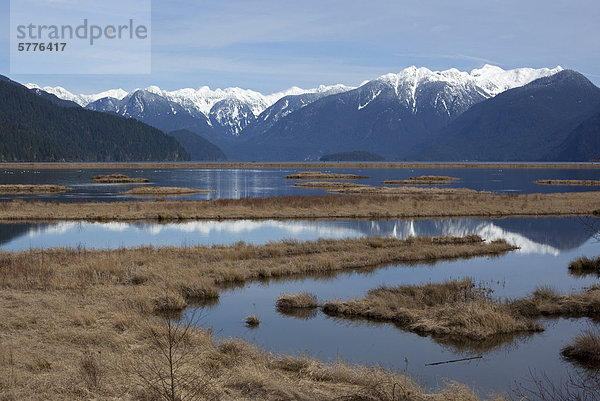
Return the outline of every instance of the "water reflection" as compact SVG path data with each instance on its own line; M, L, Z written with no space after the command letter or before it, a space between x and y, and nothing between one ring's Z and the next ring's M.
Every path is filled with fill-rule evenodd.
M463 219L419 220L344 220L310 221L306 220L286 221L267 220L263 221L242 220L228 221L199 221L169 224L113 222L109 223L87 222L67 222L36 224L0 224L0 244L4 250L22 250L32 248L71 247L103 248L112 249L122 247L151 246L181 246L229 244L241 241L257 244L291 238L302 241L329 238L334 239L369 236L390 236L402 239L412 236L432 236L445 235L460 236L476 234L487 240L505 239L520 248L519 253L543 255L557 255L562 251L577 248L593 235L583 230L580 221L574 218L514 218L494 220L467 218Z
M91 183L91 178L96 175L109 173L119 173L134 177L148 178L151 185L189 187L215 190L210 194L199 194L182 197L184 199L202 199L260 197L295 195L303 196L326 193L321 189L313 189L294 187L294 181L285 179L284 176L306 169L200 169L144 169L134 170L117 168L109 170L0 170L0 184L50 184L65 185L73 189L65 193L40 195L12 195L0 194L0 200L9 200L14 198L52 200L65 202L100 201L119 201L136 199L121 193L134 187L134 185L100 185ZM442 175L462 178L448 187L460 187L497 192L536 193L584 191L598 190L596 187L547 186L533 183L539 179L579 179L596 180L600 179L600 169L441 169L437 168L423 169L389 169L370 168L366 169L333 169L337 172L357 174L370 177L360 182L369 185L381 186L381 181L390 179L403 180L413 176L426 175ZM325 167L321 171L333 171Z

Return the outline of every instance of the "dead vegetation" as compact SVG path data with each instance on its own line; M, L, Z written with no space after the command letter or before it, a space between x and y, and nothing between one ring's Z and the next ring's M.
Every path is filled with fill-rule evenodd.
M561 354L567 359L571 360L588 367L596 368L600 368L600 332L592 330L588 330L576 337L570 345L566 346L561 350Z
M535 181L536 184L545 185L562 185L567 186L565 185L580 186L596 186L600 185L600 180L550 180L539 180Z
M389 185L447 185L452 184L460 180L460 178L445 176L426 175L426 176L411 177L406 180L386 180L381 183Z
M111 174L107 175L99 175L92 177L92 183L100 183L104 184L113 183L145 183L149 182L149 179L140 177L133 178L123 174Z
M301 171L296 173L285 176L286 179L303 180L326 180L349 179L365 179L369 177L352 174L332 173L327 173L319 171Z
M564 295L558 293L552 289L547 287L541 287L535 290L529 297L512 301L510 306L520 315L532 318L537 318L542 316L557 317L574 317L595 316L600 315L600 285L595 285L580 293Z
M481 340L496 335L540 331L544 329L527 319L524 319L513 312L509 306L492 300L486 288L476 286L472 280L467 278L459 281L448 281L443 283L392 287L382 287L368 291L365 298L348 301L333 301L323 304L323 312L336 316L365 318L392 322L406 330L454 339L464 339Z
M561 295L546 287L536 289L530 296L505 302L492 299L490 289L476 286L471 279L451 280L443 283L392 287L382 287L369 291L365 297L347 301L327 301L322 308L325 313L338 317L371 319L391 322L406 330L460 341L467 339L481 341L498 335L540 331L544 328L535 323L535 319L543 316L556 317L594 317L600 315L600 286L594 286L581 293L575 294Z
M214 190L205 190L193 188L175 187L146 186L137 187L127 191L123 192L123 194L132 195L142 196L149 195L181 195L185 194L206 193L214 193Z
M67 192L70 188L65 186L44 184L40 185L16 184L9 185L0 185L0 194L33 194L56 193Z
M579 276L592 275L596 275L600 276L600 257L592 258L582 257L577 259L570 262L568 267L569 271L572 275Z
M383 399L478 400L469 388L453 384L429 393L401 374L345 364L323 364L311 359L275 355L259 350L245 342L228 340L218 342L206 331L173 319L187 304L201 298L218 296L218 284L242 283L246 280L357 267L391 261L463 257L504 252L512 248L505 243L487 244L475 237L465 238L417 238L407 241L385 238L304 242L286 241L257 246L243 244L207 247L121 249L106 251L78 249L32 250L18 253L0 252L0 307L3 313L0 323L0 393L3 400L88 400L174 400L212 399L227 400L302 400L363 399Z
M383 187L365 185L358 186L353 186L327 189L329 193L339 194L360 195L423 195L427 196L444 195L464 195L492 195L491 192L480 191L464 188L439 188L435 187L427 188L421 188L412 186L390 187L383 186ZM417 185L419 184L413 183L409 185Z
M289 294L285 293L278 297L276 301L276 305L279 310L286 311L297 309L312 309L317 308L318 304L317 297L313 294L305 292L294 294Z
M350 188L373 188L368 185L348 182L332 181L308 181L306 182L299 182L294 184L294 186L299 187L316 188L327 189Z
M494 194L455 189L419 188L413 187L406 190L402 188L390 188L398 192L391 194L373 194L366 196L297 196L262 198L222 199L199 201L130 202L51 203L15 201L9 202L0 202L0 220L9 221L94 220L98 221L137 220L151 220L168 221L185 220L256 219L357 218L380 219L416 217L471 217L591 215L600 208L600 192L533 194Z

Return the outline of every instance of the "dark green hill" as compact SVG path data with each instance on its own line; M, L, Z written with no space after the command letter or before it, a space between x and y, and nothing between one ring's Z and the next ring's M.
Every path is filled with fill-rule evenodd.
M61 107L48 100L9 80L5 77L0 77L0 161L112 161L189 160L189 155L177 141L156 129L134 120L72 107Z
M192 132L187 130L178 130L168 133L168 135L173 136L185 149L190 155L192 161L223 161L227 160L227 157L220 148L207 140Z
M426 143L413 159L424 160L522 161L558 161L569 160L586 161L590 158L575 154L579 142L576 138L569 141L570 133L597 111L600 104L600 90L582 75L574 71L565 70L554 75L534 81L527 85L507 91L473 106L436 134L425 138ZM569 146L572 152L564 147Z
M596 161L600 160L600 111L595 113L580 124L572 131L564 142L551 152L548 158L549 160L574 161Z

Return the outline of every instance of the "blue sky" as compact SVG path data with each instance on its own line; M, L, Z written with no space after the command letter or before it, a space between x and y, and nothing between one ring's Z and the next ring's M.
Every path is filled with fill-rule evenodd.
M20 82L34 82L41 85L62 86L76 93L89 93L119 87L127 90L154 85L170 89L208 85L212 88L234 86L270 93L295 85L305 87L338 83L353 85L389 72L397 72L410 65L439 69L456 68L469 71L486 63L498 65L504 68L561 66L581 72L600 86L600 2L596 0L476 0L434 1L376 0L364 1L342 0L306 0L302 1L274 0L152 0L152 75L9 75L9 1L2 0L0 15L2 31L0 38L0 73Z

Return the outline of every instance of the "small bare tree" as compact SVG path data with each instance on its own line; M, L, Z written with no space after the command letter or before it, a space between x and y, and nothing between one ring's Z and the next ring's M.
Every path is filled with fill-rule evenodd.
M150 347L143 354L135 356L133 362L128 369L134 381L143 388L145 393L153 398L168 401L185 401L208 400L217 398L213 390L214 376L204 368L198 343L195 339L194 332L198 322L194 314L182 320L163 314L146 323L145 330Z

